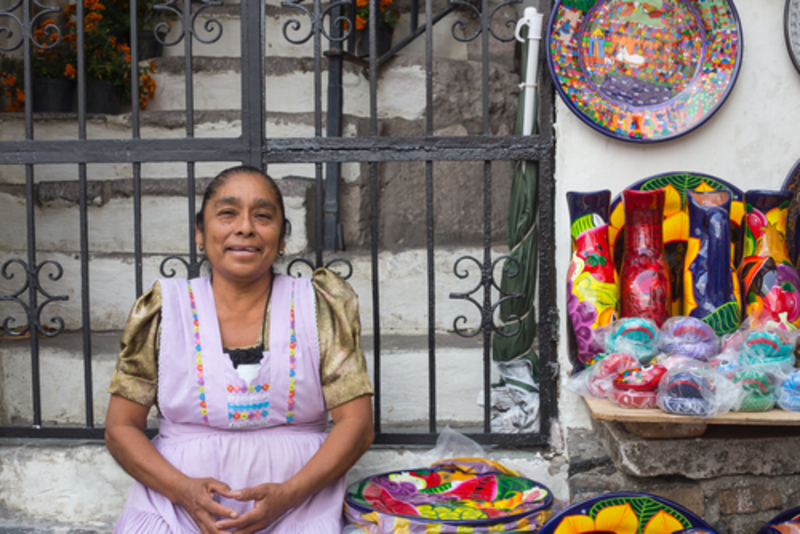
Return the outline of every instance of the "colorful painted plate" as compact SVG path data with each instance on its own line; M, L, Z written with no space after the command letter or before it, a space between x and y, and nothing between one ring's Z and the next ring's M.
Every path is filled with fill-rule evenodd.
M589 126L616 139L638 142L655 142L676 138L698 127L711 117L724 102L736 82L742 58L742 33L739 18L732 0L557 0L549 20L546 46L549 68L559 94L570 109Z
M763 528L759 530L758 534L778 534L785 533L800 532L800 506L783 512L772 519ZM791 523L791 526L783 525L780 524Z
M787 233L786 238L789 251L789 259L795 266L797 263L797 258L800 253L800 232L797 231L797 223L800 216L800 160L798 160L789 172L782 185L782 189L792 191L794 195L791 202L787 216Z
M345 503L361 513L378 512L423 523L445 523L452 526L473 526L511 522L551 507L553 503L553 496L549 489L536 482L504 470L477 472L457 460L457 464L436 464L430 468L396 471L373 476L349 486L345 495Z
M545 524L538 534L562 534L578 532L594 532L615 533L620 532L619 527L624 525L624 532L648 532L648 534L669 534L690 531L715 534L715 531L694 513L673 502L658 496L639 493L620 492L600 495L569 506Z
M653 176L636 182L625 188L642 191L660 189L665 189L663 236L665 255L669 266L673 299L671 315L682 315L683 269L689 232L689 222L686 207L686 190L709 191L724 189L730 190L732 196L731 215L732 241L738 253L740 237L739 230L744 211L744 194L739 188L719 178L704 174L676 172ZM617 195L612 201L609 232L609 238L618 270L622 260L624 245L624 210L621 195Z
M800 72L800 0L786 0L784 16L784 25L786 45L795 68Z

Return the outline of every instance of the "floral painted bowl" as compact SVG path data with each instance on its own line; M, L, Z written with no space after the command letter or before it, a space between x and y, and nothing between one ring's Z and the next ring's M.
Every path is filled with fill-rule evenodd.
M600 495L569 506L545 524L539 532L543 534L570 534L596 532L619 534L652 534L701 533L716 534L713 529L694 513L673 502L658 496L641 493L618 492Z

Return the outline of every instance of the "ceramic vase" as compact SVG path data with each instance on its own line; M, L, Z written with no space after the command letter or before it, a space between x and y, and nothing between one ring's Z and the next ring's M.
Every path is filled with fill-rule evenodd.
M623 317L638 317L650 319L659 327L669 318L670 295L671 291L669 273L663 250L663 222L664 190L650 191L625 190L622 195L625 214L625 231L624 254L620 275L621 313Z
M689 218L689 231L683 275L683 314L700 319L711 327L718 336L734 332L738 329L741 319L741 297L738 280L738 275L733 265L731 239L730 211L731 207L731 193L724 190L704 192L686 190Z
M567 298L569 341L569 356L575 372L582 370L595 355L603 351L602 347L594 338L594 330L610 323L618 317L619 292L618 279L612 255L607 225L611 193L607 190L586 193L574 192L567 193L571 222L572 244L572 254L567 277Z
M756 190L745 193L745 213L743 224L742 259L739 270L745 317L749 316L756 325L773 322L792 325L800 327L800 278L795 268L789 260L786 239L786 228L787 212L793 194L789 191L769 191Z

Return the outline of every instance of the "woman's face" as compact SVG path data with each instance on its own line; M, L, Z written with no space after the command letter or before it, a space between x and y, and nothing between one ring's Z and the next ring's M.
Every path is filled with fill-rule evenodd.
M248 282L257 280L268 273L280 250L285 246L281 237L283 218L274 189L261 177L253 174L241 173L229 177L213 197L209 198L205 209L203 232L198 227L196 243L205 247L205 253L211 265L215 277L219 276L234 282Z

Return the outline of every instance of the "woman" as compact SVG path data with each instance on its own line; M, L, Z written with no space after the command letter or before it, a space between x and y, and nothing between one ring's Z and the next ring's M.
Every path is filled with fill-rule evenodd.
M348 284L329 271L319 268L310 280L272 274L272 264L285 247L286 220L282 197L273 180L253 167L238 167L222 172L208 185L197 220L197 243L210 262L212 277L189 280L161 280L135 303L122 338L122 348L111 385L106 435L108 450L136 481L114 533L316 533L340 533L344 474L373 442L371 391L359 342L360 330L356 298ZM159 410L159 435L151 442L144 434L148 412L155 403ZM335 426L325 435L328 408Z

